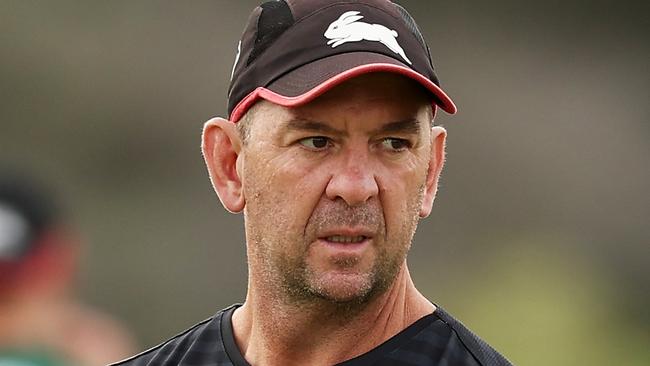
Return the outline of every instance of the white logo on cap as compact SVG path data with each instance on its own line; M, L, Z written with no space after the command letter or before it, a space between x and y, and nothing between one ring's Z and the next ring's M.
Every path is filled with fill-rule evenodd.
M16 244L26 236L28 228L28 224L22 216L10 207L0 204L0 258L10 258L15 255L14 251L17 249Z
M365 40L379 42L383 44L395 53L401 56L408 64L412 64L395 38L399 37L397 32L379 24L371 24L357 21L363 18L358 11L349 11L344 13L336 20L330 24L324 35L324 36L330 40L326 43L334 48L342 44L349 42L356 42Z

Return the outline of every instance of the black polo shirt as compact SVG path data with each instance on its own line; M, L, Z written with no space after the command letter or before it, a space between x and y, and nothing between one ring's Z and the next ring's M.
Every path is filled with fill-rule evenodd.
M371 351L339 364L341 366L391 365L436 366L483 366L487 365L504 366L511 365L507 360L442 309L438 307L433 313L425 316ZM240 305L234 305L219 312L214 316L196 325L162 344L129 359L112 365L114 366L249 366L236 345L233 333L231 319L233 312Z

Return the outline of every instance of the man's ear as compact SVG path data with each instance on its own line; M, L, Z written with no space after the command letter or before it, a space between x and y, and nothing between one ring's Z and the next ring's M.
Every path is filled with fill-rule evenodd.
M421 208L419 213L420 217L425 218L431 213L434 200L437 192L439 179L445 160L445 149L447 132L442 126L434 126L431 130L431 153L425 185L425 190Z
M242 211L245 205L245 198L243 192L241 178L237 169L237 163L240 153L242 145L240 136L234 123L222 118L213 118L205 123L202 135L202 151L213 187L224 207L229 211L233 213L238 213Z

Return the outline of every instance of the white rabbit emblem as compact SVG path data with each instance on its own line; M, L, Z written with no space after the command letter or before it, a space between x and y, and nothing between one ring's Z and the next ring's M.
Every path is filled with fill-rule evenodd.
M344 13L336 20L330 24L324 35L324 36L330 40L326 43L334 48L340 45L348 42L369 41L374 41L382 43L392 51L401 56L408 64L412 64L402 48L397 41L398 33L382 25L359 22L363 17L358 11L349 11Z

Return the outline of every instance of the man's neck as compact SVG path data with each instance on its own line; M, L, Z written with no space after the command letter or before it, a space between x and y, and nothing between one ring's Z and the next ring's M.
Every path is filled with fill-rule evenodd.
M339 305L334 305L329 309L323 308L322 304L316 306L288 305L267 295L256 296L258 292L251 284L245 304L234 312L232 320L235 339L238 346L247 361L255 366L278 365L332 365L360 355L371 350L395 335L422 317L433 312L436 308L414 286L405 262L394 282L386 292L375 297L362 308L354 309L351 313L343 314L335 308Z

